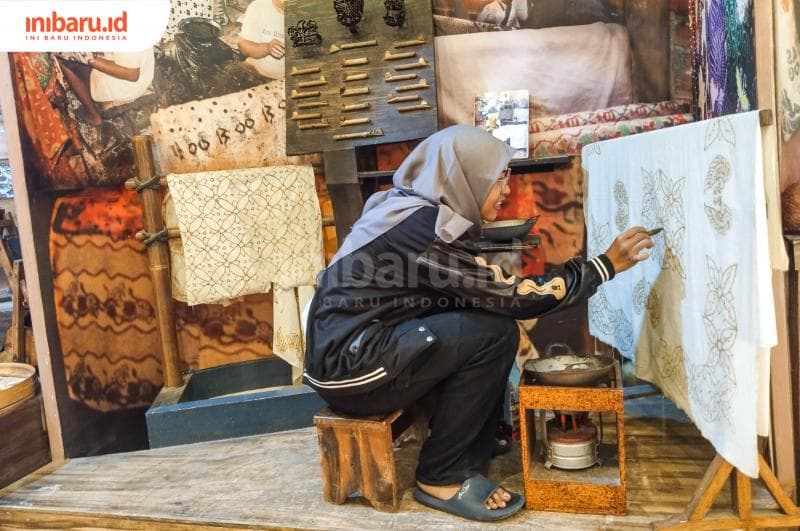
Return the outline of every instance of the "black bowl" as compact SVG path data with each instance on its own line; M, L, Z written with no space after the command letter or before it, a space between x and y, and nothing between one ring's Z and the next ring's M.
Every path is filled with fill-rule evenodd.
M178 30L185 34L192 40L198 42L210 42L218 38L222 30L221 26L213 20L201 17L189 17L178 23Z
M527 219L514 219L490 222L482 224L482 238L486 240L494 241L498 242L524 238L527 235L538 220L538 215Z

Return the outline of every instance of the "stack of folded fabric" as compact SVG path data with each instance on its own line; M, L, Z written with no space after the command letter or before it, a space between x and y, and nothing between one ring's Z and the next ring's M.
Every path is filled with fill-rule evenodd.
M594 142L615 138L692 122L694 117L689 111L689 102L666 101L657 103L642 103L623 105L596 110L535 118L531 120L529 131L530 157L541 157L559 155L579 155L583 147Z

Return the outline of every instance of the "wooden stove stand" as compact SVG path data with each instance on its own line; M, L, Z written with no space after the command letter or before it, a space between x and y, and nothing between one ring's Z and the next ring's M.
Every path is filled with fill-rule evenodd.
M520 379L519 398L524 489L527 509L563 512L623 515L627 513L625 464L623 389L619 362L615 361L613 370L604 381L609 387L564 387L540 385L533 381L529 383L525 374ZM546 470L536 454L535 413L538 409L542 414L549 410L600 412L614 412L616 419L618 474L611 482L601 482L596 478L591 482L578 480L587 477L587 471L568 471ZM567 479L570 475L576 479Z

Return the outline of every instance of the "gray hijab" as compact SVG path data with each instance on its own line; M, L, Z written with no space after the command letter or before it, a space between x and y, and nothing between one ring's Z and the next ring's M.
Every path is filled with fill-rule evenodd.
M472 238L480 235L480 209L490 190L510 161L515 150L482 129L464 125L455 125L442 130L427 138L412 151L394 174L392 189L373 194L365 204L361 217L355 224L331 262L332 263L366 245L400 223L417 210L425 206L437 206L438 212L434 229L437 236L449 243L466 233Z

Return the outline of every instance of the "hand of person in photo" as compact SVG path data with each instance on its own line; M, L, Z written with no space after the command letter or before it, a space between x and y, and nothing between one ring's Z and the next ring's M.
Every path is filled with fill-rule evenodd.
M279 39L274 39L268 44L269 48L268 54L274 58L279 59L283 58L285 54L285 50L283 41Z
M611 262L616 274L629 269L639 262L649 258L650 254L648 250L654 245L647 231L644 227L637 226L629 229L617 236L605 253Z

